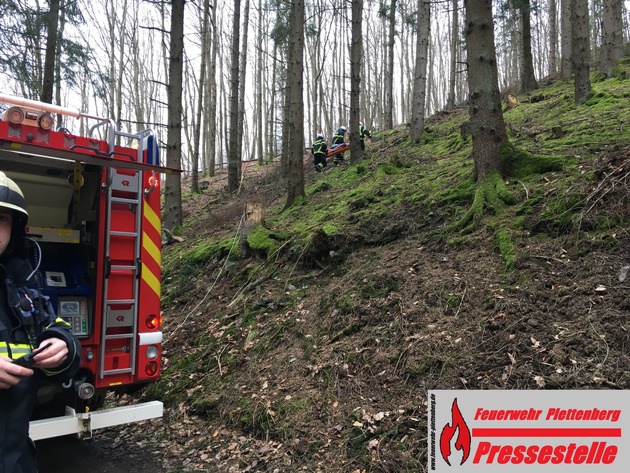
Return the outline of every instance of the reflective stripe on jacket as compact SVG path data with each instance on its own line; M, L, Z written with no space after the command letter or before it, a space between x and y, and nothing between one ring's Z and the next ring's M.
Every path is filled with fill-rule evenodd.
M68 355L63 364L51 370L36 369L34 375L25 377L17 384L7 389L0 389L0 473L37 473L37 468L34 445L28 435L29 424L39 388L49 382L62 382L75 375L80 365L80 343L68 329L68 322L56 317L47 299L37 291L26 287L25 279L32 271L29 261L13 257L3 257L0 263L0 356L5 356L15 359L23 356L46 339L55 337L65 341L68 347ZM27 298L32 305L29 311L27 304L20 304L22 298Z
M327 145L325 141L323 140L318 140L314 142L313 147L313 154L315 155L322 154L326 154L327 152Z

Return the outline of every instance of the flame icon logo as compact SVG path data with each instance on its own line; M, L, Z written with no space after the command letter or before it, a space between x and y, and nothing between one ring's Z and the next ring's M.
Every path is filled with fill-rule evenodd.
M446 424L442 430L440 437L440 448L441 454L446 463L450 466L449 458L451 454L451 441L455 435L455 431L459 431L454 445L456 449L462 451L463 454L460 466L466 461L470 453L471 445L471 433L457 405L457 398L455 398L451 409L452 417L452 424Z

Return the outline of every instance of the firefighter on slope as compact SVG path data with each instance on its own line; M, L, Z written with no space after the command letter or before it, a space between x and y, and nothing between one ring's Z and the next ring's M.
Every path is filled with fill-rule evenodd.
M312 146L314 160L315 170L320 173L327 165L327 161L326 160L328 147L323 134L319 133L316 137L316 139Z
M346 127L341 126L333 136L332 143L334 145L341 145L345 143L345 139ZM342 152L334 156L333 161L334 165L337 166L344 161L344 156L345 152Z
M359 123L359 132L361 149L364 150L365 148L365 143L364 141L366 136L371 139L371 134L369 130L362 124L364 123Z
M37 291L26 287L27 281L32 282L33 271L27 255L25 227L28 217L22 192L15 183L0 171L0 473L37 473L34 443L29 438L29 422L35 404L38 388L48 382L60 383L68 379L76 373L80 364L80 344L68 329L68 325L63 319L56 319L46 299ZM30 369L11 362L49 344L48 348L34 356L34 364Z

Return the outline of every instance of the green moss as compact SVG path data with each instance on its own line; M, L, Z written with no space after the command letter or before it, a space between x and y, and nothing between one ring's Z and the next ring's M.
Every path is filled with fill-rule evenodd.
M505 264L506 269L513 269L516 259L516 253L515 246L510 233L507 229L501 227L496 233L496 244L500 254Z
M306 397L297 401L267 393L264 403L247 395L235 395L234 385L250 385L258 362L277 362L279 353L287 347L320 365L316 380L329 392L338 392L341 373L318 357L328 349L357 347L344 357L358 364L365 362L361 344L378 338L384 348L401 337L399 316L373 322L372 311L364 312L365 300L377 305L395 302L387 297L405 289L407 283L374 271L348 267L348 261L362 261L372 269L378 260L369 250L412 234L414 239L400 244L422 246L425 257L431 257L431 247L424 243L429 230L434 230L435 242L457 247L492 242L497 253L496 267L511 269L505 280L519 284L519 261L527 260L547 271L549 266L537 255L524 253L538 233L560 238L552 243L571 250L577 257L591 250L616 248L630 223L624 206L627 202L616 183L605 197L595 193L610 171L608 158L616 158L616 150L625 150L630 139L629 85L630 56L619 62L615 78L594 82L594 97L584 106L573 103L573 80L562 80L518 98L518 105L504 112L511 143L502 150L500 170L480 183L475 182L471 138L461 134L461 125L469 118L466 109L430 118L421 145L412 144L404 127L377 133L360 163L332 169L317 175L306 189L308 203L284 210L282 200L265 210L265 227L254 231L249 244L279 257L247 266L224 264L228 253L231 260L238 257L237 221L226 230L212 221L218 230L207 238L164 246L163 291L166 311L171 300L186 305L199 288L224 271L230 273L224 284L241 288L258 278L265 281L259 293L245 295L239 308L230 307L230 314L217 314L211 328L222 335L217 340L200 336L190 342L190 353L173 356L160 382L150 388L150 394L171 404L187 403L198 415L212 416L219 412L228 418L231 425L259 435L283 438L299 425L300 417L312 415L312 401ZM391 356L400 376L415 385L443 378L458 366L457 353L414 352L413 346ZM272 316L297 312L301 293L317 293L320 301L309 309L319 325L309 325L309 338L304 327ZM438 294L427 294L446 315L464 312L468 300L461 287L446 287ZM256 305L268 285L284 285L295 277L311 288L294 290L277 304L282 311ZM336 256L320 259L304 273L298 262L303 262L316 234L329 238ZM364 454L367 429L348 429L343 434ZM343 278L343 284L325 292L313 282L321 274ZM189 225L201 226L207 217L201 212L182 229L190 234ZM407 330L425 323L409 314ZM186 393L199 385L193 401ZM218 377L217 355L225 372ZM497 300L488 300L488 306L496 307Z
M261 225L256 225L249 233L247 237L247 242L250 248L267 256L274 254L279 248L282 242L278 240L279 236L277 232L273 232Z
M401 172L399 168L401 166L396 166L395 164L389 163L382 163L377 166L377 174L380 173L387 175L391 175L398 174Z
M507 146L502 149L502 163L501 168L504 169L504 175L508 177L523 178L528 176L562 170L564 165L568 162L567 158L548 156L542 156L533 154Z

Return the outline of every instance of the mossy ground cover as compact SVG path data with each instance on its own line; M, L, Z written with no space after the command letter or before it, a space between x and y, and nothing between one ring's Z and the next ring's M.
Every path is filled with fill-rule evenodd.
M182 228L183 242L166 246L164 256L165 365L163 377L144 394L164 400L167 408L163 429L155 432L155 438L187 453L186 467L191 471L422 471L426 464L426 391L431 388L468 389L630 389L630 357L627 352L627 280L620 277L628 261L630 184L629 80L593 81L594 97L580 107L572 103L572 82L560 81L518 98L516 105L504 112L511 142L521 161L513 176L499 176L494 184L507 197L484 209L464 225L458 225L474 207L479 186L474 182L470 138L461 133L467 110L439 113L427 120L427 132L420 146L410 144L406 127L375 133L362 162L315 173L306 156L306 204L284 211L284 185L273 170L258 180L245 176L245 187L266 191L240 197L238 204L213 190L185 199L186 213L195 216L195 222ZM233 249L245 200L264 202L265 218L250 243L264 251L245 257ZM165 464L173 465L174 459L165 454Z

